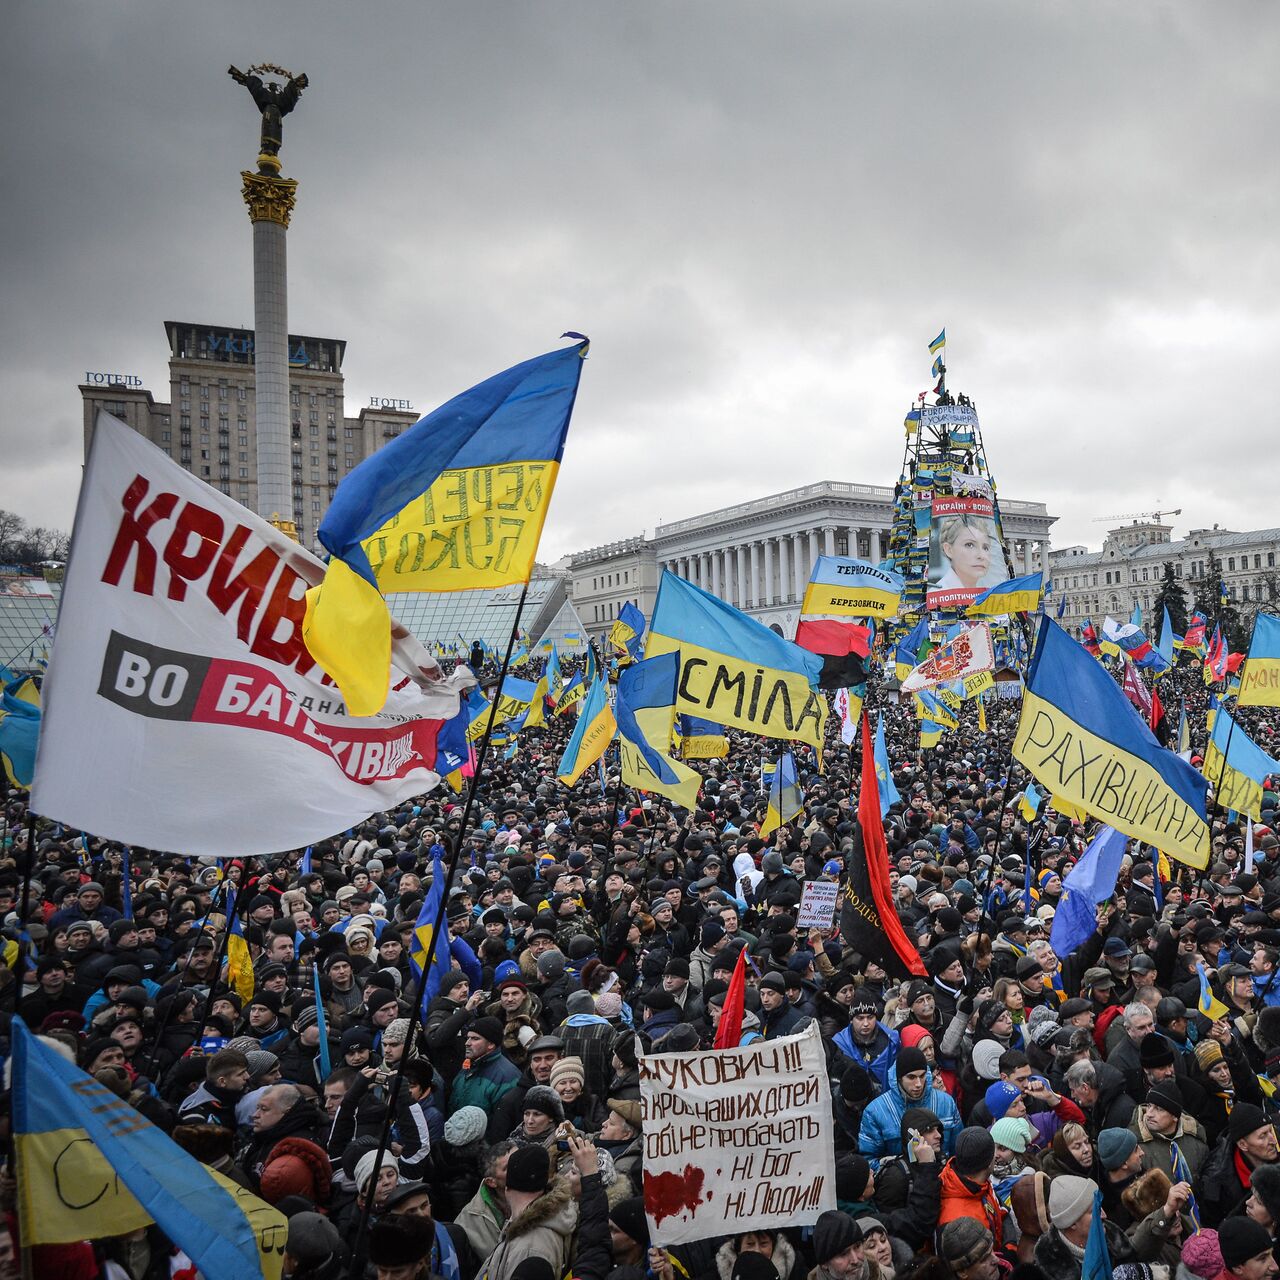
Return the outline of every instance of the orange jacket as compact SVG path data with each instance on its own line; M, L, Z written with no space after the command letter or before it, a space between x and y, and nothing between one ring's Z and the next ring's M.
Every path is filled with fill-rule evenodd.
M975 1190L971 1184L954 1170L954 1158L946 1162L941 1175L941 1203L938 1225L939 1232L946 1223L962 1217L973 1218L988 1229L993 1237L995 1251L999 1252L1003 1244L1003 1213L990 1182Z

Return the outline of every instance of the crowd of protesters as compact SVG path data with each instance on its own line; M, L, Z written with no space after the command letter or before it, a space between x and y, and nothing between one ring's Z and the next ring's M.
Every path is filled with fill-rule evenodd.
M554 779L571 716L522 735L514 756L486 761L466 829L461 798L445 787L312 848L305 873L300 853L214 863L132 849L127 917L121 847L37 819L31 851L23 797L9 795L0 903L12 939L20 936L24 871L33 870L25 924L31 952L11 944L0 1002L197 1158L288 1216L287 1277L473 1280L992 1280L1015 1269L1024 1280L1079 1280L1099 1190L1115 1280L1271 1280L1280 1226L1276 1080L1280 1080L1280 847L1268 790L1249 871L1241 825L1215 810L1210 866L1158 875L1149 851L1132 844L1114 896L1098 910L1096 933L1069 955L1057 956L1049 939L1065 876L1094 833L1049 809L1029 825L1017 804L1028 779L1009 756L1020 703L993 698L980 734L971 704L938 747L921 752L913 714L879 694L900 801L885 818L896 910L929 975L901 981L890 955L852 949L838 931L796 929L804 882L838 878L855 845L859 752L843 745L833 716L823 770L798 750L804 813L763 841L762 739L730 732L728 756L697 764L706 779L696 811L621 787L612 763L569 792ZM756 1230L668 1249L652 1248L643 1203L644 1135L637 1055L710 1048L740 950L749 956L743 1040L779 1038L817 1023L830 1067L837 1204L811 1227ZM153 1280L171 1275L172 1246L156 1229L28 1251L32 1275ZM435 853L460 851L446 904L453 967L422 1014L411 953ZM227 884L234 884L253 972L252 995L240 995L221 948ZM1167 705L1183 696L1202 744L1205 700L1197 671L1165 680ZM1200 962L1228 1015L1211 1022L1198 1012ZM1267 746L1273 726L1255 712L1241 719ZM5 1175L12 1244L14 1179Z

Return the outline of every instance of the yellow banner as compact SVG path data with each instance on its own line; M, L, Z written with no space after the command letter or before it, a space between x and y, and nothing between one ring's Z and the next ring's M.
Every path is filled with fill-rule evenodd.
M850 587L813 582L808 585L803 598L802 613L806 615L888 618L896 614L900 600L900 593L867 587Z
M1204 869L1209 860L1209 830L1206 821L1187 804L1147 761L1082 728L1061 709L1027 690L1012 753L1053 796L1108 823L1125 834L1161 848L1171 856L1195 868Z
M1261 822L1262 784L1236 768L1230 767L1223 769L1224 761L1222 753L1211 737L1205 751L1203 774L1214 787L1215 802L1223 808L1246 814L1256 821Z
M1238 706L1256 705L1280 707L1280 659L1251 657L1243 665L1240 691L1238 697Z
M728 742L724 736L709 736L707 737L686 738L680 739L681 753L685 760L699 760L723 758L728 755Z
M991 672L985 671L972 674L964 678L963 682L964 688L964 696L966 700L971 699L994 686L994 680Z
M821 757L825 724L828 713L826 699L801 674L762 666L650 631L646 652L646 658L679 651L682 660L677 689L676 711L773 738L808 742Z
M125 1234L149 1226L153 1221L81 1127L16 1135L19 1176L19 1207L25 1244L62 1244ZM235 1201L237 1210L249 1221L257 1239L264 1280L280 1280L288 1223L284 1215L243 1187L206 1166L206 1171Z
M496 587L527 581L531 574L543 525L558 471L555 460L509 462L443 472L425 495L411 503L363 543L383 593L427 591L437 592Z

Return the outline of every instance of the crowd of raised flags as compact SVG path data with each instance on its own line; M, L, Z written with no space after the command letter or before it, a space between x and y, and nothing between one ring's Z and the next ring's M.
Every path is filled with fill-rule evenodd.
M841 1152L839 1203L786 1246L817 1265L817 1280L902 1280L928 1254L920 1280L995 1280L982 1266L1020 1262L1052 1280L1058 1243L1090 1279L1133 1262L1104 1223L1120 1202L1110 1153L1153 1141L1136 1107L1182 1105L1138 1056L1130 1066L1131 1114L1115 1125L1074 1066L1124 1057L1102 1034L1158 1021L1188 1077L1208 1074L1201 1047L1235 1037L1224 1159L1276 1163L1232 1142L1248 1106L1268 1129L1280 1060L1246 1018L1280 1003L1280 864L1270 784L1280 765L1256 736L1274 737L1280 700L1280 619L1258 614L1247 653L1231 653L1220 621L1197 612L1179 637L1166 610L1153 646L1138 614L1069 636L1046 612L1042 574L1000 581L945 618L930 618L897 562L822 555L815 564L792 641L678 575L664 571L650 618L627 601L604 641L567 651L515 629L506 647L434 637L419 676L436 681L442 660L477 668L434 737L440 794L405 798L376 845L353 835L257 866L250 859L216 908L207 892L155 976L186 996L178 959L207 928L219 951L187 1049L161 1071L132 1058L124 1096L91 1074L102 1047L85 1035L72 1065L44 1024L9 1023L19 1236L30 1246L76 1244L44 1214L68 1140L92 1151L90 1172L115 1180L120 1231L157 1227L182 1263L211 1275L307 1275L306 1241L274 1204L258 1166L240 1187L142 1118L186 1063L217 1059L218 993L236 998L251 1056L275 1045L249 1011L281 1012L268 945L292 932L313 954L290 969L294 1089L322 1090L368 1048L382 1105L346 1178L356 1193L345 1246L377 1266L414 1235L358 1172L387 1158L401 1183L443 1197L466 1147L475 1172L507 1135L473 1099L498 1100L474 1081L475 1055L563 1121L573 1100L529 1076L538 1046L601 1076L592 1131L613 1172L632 1154L630 1195L608 1205L585 1170L560 1266L547 1272L613 1279L776 1280L741 1264L745 1235L786 1236L748 1223L702 1253L644 1252L663 1205L644 1177L636 1052L724 1050L820 1022L836 1100L828 1140ZM557 476L588 343L575 343L511 368L447 402L346 477L319 531L330 562L306 595L305 643L356 718L379 716L396 690L389 594L527 584ZM505 1189L553 1194L550 1169L571 1164L526 1110L511 1116L508 1168L539 1164L532 1187L477 1178L472 1191L497 1224L483 1258L438 1217L416 1260L448 1280L529 1280L502 1252L520 1217L503 1209ZM41 978L61 963L31 927L38 913L53 926L70 883L98 873L110 844L86 833L73 845L54 814L37 815L65 884L26 880L6 953L16 1005L40 1010ZM1262 1272L1233 1271L1235 1216L1280 1235L1280 1187L1268 1218L1205 1187L1201 1138L1182 1127L1165 1172L1170 1218L1200 1236L1206 1198L1222 1266L1198 1280L1269 1280ZM10 786L29 788L39 764L40 689L1 670L0 759ZM123 847L123 916L178 906L184 857ZM294 901L299 915L269 937L254 917L315 878L383 911L344 916L337 901ZM814 936L793 927L804 885L839 881L840 909ZM1255 938L1272 977L1252 1000L1234 996L1232 968ZM1143 1015L1139 977L1108 964L1143 954L1171 992ZM315 1115L308 1141L335 1179L350 1150ZM406 1149L409 1122L428 1133L431 1092L439 1090L438 1162ZM893 1104L893 1156L868 1145L863 1117ZM334 957L366 977L355 1002L335 1001ZM1223 903L1267 883L1253 932ZM730 912L745 936L730 969L714 967ZM580 1246L610 1233L612 1256L589 1273ZM387 929L406 943L402 963L373 967ZM131 1018L104 970L110 1035ZM1188 720L1188 674L1207 699L1203 734ZM1028 1176L1044 1212L1023 1218L1013 1186ZM945 395L945 329L930 346L937 395ZM1217 869L1241 816L1243 866ZM1133 900L1152 899L1152 919L1116 907L1126 877ZM877 1200L871 1170L918 1197ZM1074 1126L1092 1150L1087 1163L1055 1136ZM388 966L397 1021L375 1018ZM532 944L544 933L561 959L545 972ZM477 1015L472 994L520 990ZM1185 936L1197 947L1190 969L1168 958ZM1043 1087L1029 1091L1023 1068L1036 1048ZM933 1117L941 1148L928 1159L919 1145ZM464 1143L459 1117L474 1108L482 1130ZM256 1117L229 1127L255 1152ZM1123 1009L1106 999L1119 977L1133 985ZM431 1039L441 1009L455 1021L452 1038ZM1043 1124L1010 1125L1014 1098ZM1148 1265L1179 1240L1169 1220ZM169 886L143 874L158 862L175 875ZM138 973L144 1009L159 1003Z

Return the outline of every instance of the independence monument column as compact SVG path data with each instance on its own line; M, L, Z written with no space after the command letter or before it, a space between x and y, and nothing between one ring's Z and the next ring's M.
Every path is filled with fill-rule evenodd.
M280 152L283 116L292 110L309 81L273 64L260 64L243 73L232 65L228 74L247 88L261 114L261 138L257 172L242 171L242 193L253 227L255 341L254 346L257 447L257 513L296 540L291 479L286 244L287 230L294 204L297 181L280 177Z

